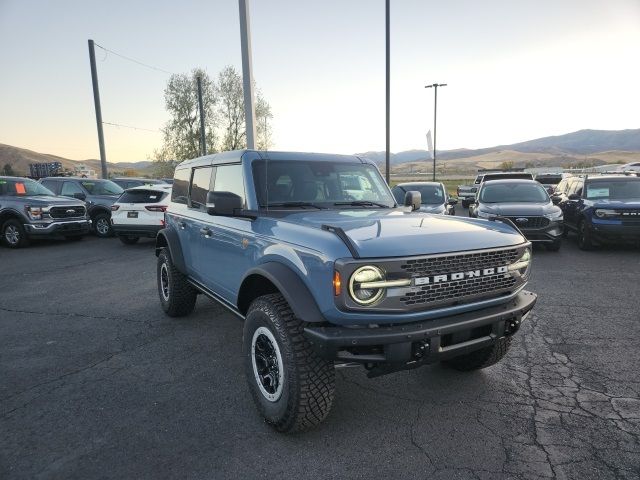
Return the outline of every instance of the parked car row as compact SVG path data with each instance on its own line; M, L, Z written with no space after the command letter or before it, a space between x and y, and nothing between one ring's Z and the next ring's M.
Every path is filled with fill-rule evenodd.
M61 236L71 240L77 240L92 230L98 237L108 237L114 234L112 219L112 207L125 192L116 182L109 180L74 177L50 177L42 179L38 182L27 178L5 176L0 178L0 232L4 246L15 248L26 246L31 239ZM161 195L170 190L171 185L161 181L145 179L132 179L132 185L144 184L149 186L140 188L157 188ZM155 207L149 207L149 215L162 216L162 210L153 211ZM153 219L155 225L162 226L157 219ZM133 235L127 234L127 238L131 239ZM121 181L130 179L115 179ZM146 220L143 214L141 220Z

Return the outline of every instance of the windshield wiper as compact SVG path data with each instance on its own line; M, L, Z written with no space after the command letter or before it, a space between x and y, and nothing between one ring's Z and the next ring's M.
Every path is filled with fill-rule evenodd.
M289 202L269 203L265 205L260 205L261 208L280 207L288 207L295 208L306 207L310 207L318 209L323 209L325 208L311 202L295 201Z
M334 204L332 205L339 206L343 205L348 206L374 206L384 208L390 208L388 205L376 202L368 201L346 201L344 202L334 202Z

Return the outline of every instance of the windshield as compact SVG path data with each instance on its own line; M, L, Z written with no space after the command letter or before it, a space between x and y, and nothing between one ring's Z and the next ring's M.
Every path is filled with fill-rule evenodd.
M28 179L0 179L0 195L9 196L55 196L55 194L38 182Z
M421 196L421 204L433 205L437 205L445 203L445 194L442 187L439 185L403 185L399 187L406 193L406 191L416 191L420 192Z
M124 190L119 186L115 183L109 180L102 180L100 181L82 181L81 183L86 190L92 195L118 195L122 194Z
M604 181L588 182L586 196L587 199L598 199L621 200L640 199L640 180L616 180L614 181Z
M549 197L545 189L540 184L518 183L508 183L504 184L488 183L481 189L480 197L480 201L484 203L540 203L549 201Z
M377 169L371 164L317 161L293 160L295 161L260 160L253 162L253 174L258 200L260 207L273 206L282 206L303 207L308 206L334 208L340 205L366 207L394 207L395 202Z
M536 181L544 185L557 185L562 179L562 177L558 175L559 176L552 176L536 177Z

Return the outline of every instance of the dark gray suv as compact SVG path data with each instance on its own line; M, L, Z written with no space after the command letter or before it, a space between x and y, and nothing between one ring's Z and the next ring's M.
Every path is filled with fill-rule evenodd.
M81 178L73 177L48 177L40 180L40 183L57 195L75 198L86 202L87 211L93 223L93 229L97 236L102 237L109 237L113 235L111 223L111 206L120 196L124 190L119 186L110 180Z
M510 180L492 180L483 182L474 203L470 206L469 215L476 218L507 218L516 225L529 241L543 243L549 250L556 251L560 249L562 236L564 230L562 210L552 202L545 188L536 181L528 180L508 179Z

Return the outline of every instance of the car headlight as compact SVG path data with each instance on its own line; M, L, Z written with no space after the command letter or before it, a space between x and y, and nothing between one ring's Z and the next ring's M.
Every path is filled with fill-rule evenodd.
M41 207L36 207L26 206L25 209L27 214L31 220L41 220L42 218L42 214L43 212Z
M477 216L481 218L489 218L493 216L495 216L495 214L485 211L477 209L476 212Z
M363 305L370 305L380 299L385 290L376 284L385 278L382 270L374 266L363 266L354 271L349 282L349 292L352 299L357 303Z
M607 209L596 209L595 211L595 215L599 218L603 218L614 217L618 215L616 211L615 210Z
M507 267L509 271L517 271L522 275L520 276L525 276L528 272L529 268L531 264L531 252L530 248L526 248L524 252L521 257Z
M558 209L560 210L543 215L548 219L551 220L558 221L563 219L563 214L562 210Z

